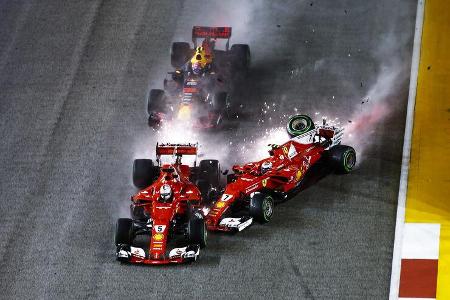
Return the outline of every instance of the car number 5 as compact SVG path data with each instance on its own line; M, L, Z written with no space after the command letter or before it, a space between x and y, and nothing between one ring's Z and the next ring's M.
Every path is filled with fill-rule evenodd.
M155 230L158 234L159 233L165 232L164 231L166 227L165 225L157 225L155 226Z

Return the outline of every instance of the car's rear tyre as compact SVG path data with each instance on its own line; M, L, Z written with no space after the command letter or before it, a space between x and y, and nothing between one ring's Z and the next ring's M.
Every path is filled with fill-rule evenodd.
M211 184L206 180L201 179L197 180L196 184L201 194L203 203L209 203L214 199L211 199L210 194L211 188Z
M220 164L218 160L201 160L199 164L199 175L198 179L207 181L210 184L212 188L219 188L220 182Z
M337 173L346 174L351 172L356 164L356 151L352 147L344 145L336 145L329 150L331 162L335 168Z
M133 238L133 230L132 232L133 225L132 220L128 218L119 218L116 223L115 242L116 246L121 245L131 245Z
M273 215L274 201L272 197L263 193L254 193L250 200L249 212L250 216L254 218L257 222L261 223L265 223L269 222Z
M292 137L295 137L305 133L315 128L314 122L312 120L309 116L303 115L295 115L290 118L287 125L287 130L288 134Z
M228 96L226 92L219 92L214 95L212 103L215 111L222 113L226 110L227 106L227 101Z
M201 248L202 248L206 247L207 241L207 234L206 225L203 216L198 212L192 212L190 217L188 221L187 232L189 243L194 244L199 244Z
M160 89L151 89L147 101L147 111L149 115L150 115L155 112L165 112L165 102L164 91Z
M208 203L212 202L217 195L217 191L219 190L220 186L220 165L218 160L201 160L198 168L198 172L196 184L199 189L201 193L203 202Z
M172 67L177 68L179 68L183 66L188 60L192 51L191 52L190 44L186 42L176 42L172 43L170 55L171 55L171 63Z
M245 44L235 44L231 46L230 50L232 54L233 60L234 65L240 70L245 70L245 71L249 69L251 64L251 58L250 49L249 45Z
M135 159L133 165L133 183L138 189L143 189L151 185L154 180L159 176L159 167L154 166L152 159Z

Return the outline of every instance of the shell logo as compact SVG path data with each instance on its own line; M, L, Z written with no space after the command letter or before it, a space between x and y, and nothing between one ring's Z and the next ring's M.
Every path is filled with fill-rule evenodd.
M223 208L225 206L225 202L220 201L216 203L216 207L219 208Z
M156 241L160 241L164 239L164 235L160 233L156 233L158 234L153 235L153 239Z

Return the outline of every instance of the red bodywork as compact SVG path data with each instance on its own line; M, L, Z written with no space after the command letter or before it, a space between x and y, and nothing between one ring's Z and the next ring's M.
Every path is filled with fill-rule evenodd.
M197 155L197 147L193 146L189 146L157 145L156 152L158 158L163 155L173 155L179 158L172 164L163 164L160 168L160 174L157 180L150 186L140 191L131 198L134 206L143 206L146 213L152 218L153 222L151 236L148 251L148 258L132 254L130 261L132 263L157 264L178 263L184 262L182 257L169 258L167 254L167 244L173 219L178 215L182 216L187 214L187 202L189 202L195 207L199 205L201 201L201 194L198 188L189 180L190 174L190 167L181 163L181 155ZM165 184L170 185L173 194L172 199L169 203L160 202L160 187Z
M237 202L249 197L252 193L265 190L269 190L282 193L287 193L297 188L304 177L307 170L321 158L325 150L325 146L319 143L312 143L304 144L293 139L280 146L274 146L270 152L271 156L260 161L246 164L241 166L237 165L233 167L236 178L234 182L228 183L222 197L218 199L208 214L206 220L208 229L212 230L229 231L233 229L219 224L224 215L233 203ZM272 164L272 169L261 175L261 164L269 160Z

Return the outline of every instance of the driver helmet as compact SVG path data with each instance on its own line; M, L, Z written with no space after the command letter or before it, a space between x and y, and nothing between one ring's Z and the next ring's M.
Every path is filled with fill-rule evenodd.
M272 163L270 161L266 161L262 163L261 168L261 174L264 174L268 171L272 169Z
M200 75L202 73L203 69L200 63L197 62L192 64L192 70L195 75Z
M206 50L202 47L197 47L194 56L192 57L190 63L191 61L192 70L195 75L199 75L200 74L206 69L207 65L211 63L209 56L205 51Z
M170 186L171 185L165 184L161 186L160 191L160 198L164 201L162 202L169 201L172 196L172 190Z

